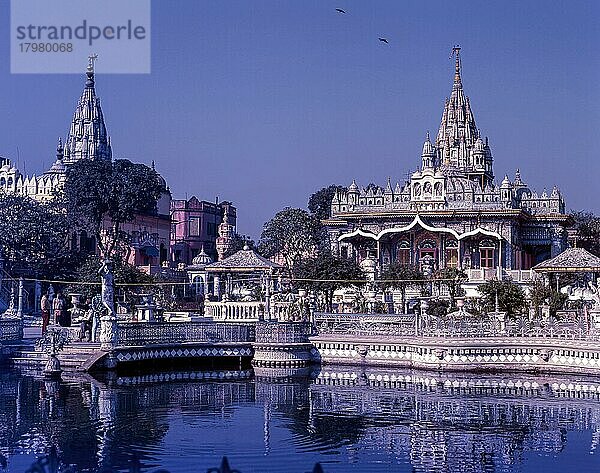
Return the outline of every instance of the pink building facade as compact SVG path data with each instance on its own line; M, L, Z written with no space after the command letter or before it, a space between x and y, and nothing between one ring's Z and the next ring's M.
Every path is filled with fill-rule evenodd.
M193 259L203 249L215 262L217 258L216 242L218 235L218 229L226 213L228 223L236 228L237 215L236 208L228 201L218 202L200 201L193 195L190 199L175 199L171 201L171 253L172 263L190 265Z

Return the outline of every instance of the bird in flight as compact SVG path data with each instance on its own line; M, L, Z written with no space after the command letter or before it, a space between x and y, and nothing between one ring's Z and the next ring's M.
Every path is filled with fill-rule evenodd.
M336 11L339 13L344 14L347 12L345 11L344 10L340 8L336 8Z
M379 37L379 39L378 37L379 41L384 43L389 44L388 40L385 38Z

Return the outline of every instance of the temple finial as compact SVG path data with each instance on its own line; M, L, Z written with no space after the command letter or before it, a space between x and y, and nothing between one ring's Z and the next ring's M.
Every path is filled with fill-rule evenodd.
M58 160L62 160L64 155L64 150L62 140L59 136L56 152L56 156Z
M86 84L86 88L93 88L94 86L95 61L99 58L97 54L92 54L88 56L88 64L86 72L87 77Z
M94 53L88 56L88 64L87 71L93 73L94 73L95 63L95 62L98 58L98 55Z
M450 57L454 56L455 58L455 70L454 85L457 86L461 85L461 69L460 52L461 48L459 45L455 45L452 49L451 55Z

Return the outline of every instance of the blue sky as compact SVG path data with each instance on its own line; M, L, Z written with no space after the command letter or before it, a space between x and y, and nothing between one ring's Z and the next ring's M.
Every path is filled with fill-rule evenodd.
M97 84L115 156L155 164L167 180L176 198L194 195L211 201L217 195L238 205L238 231L258 238L263 223L284 206L305 206L310 193L330 183L349 184L354 177L361 184L401 181L418 165L425 132L437 132L445 97L450 94L453 72L449 52L454 43L462 46L464 89L470 97L478 128L490 138L497 180L519 167L526 183L540 191L558 184L570 208L600 211L597 189L600 176L600 48L600 1L360 1L340 0L254 1L154 0L152 7L152 73L148 75L97 75ZM8 33L0 38L0 154L16 159L18 146L21 166L29 173L44 171L52 162L57 138L66 136L74 108L83 86L82 75L10 75ZM0 0L0 31L9 30L9 3ZM389 39L389 46L377 41L379 35ZM337 14L334 8L344 8L346 15Z

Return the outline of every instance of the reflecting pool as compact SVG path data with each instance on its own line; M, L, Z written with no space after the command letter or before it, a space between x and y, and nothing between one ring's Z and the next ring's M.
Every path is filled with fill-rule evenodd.
M64 375L61 382L44 381L38 375L4 370L0 374L0 460L6 461L6 471L23 472L55 447L60 461L83 473L109 468L115 471L128 471L132 462L139 461L142 471L201 472L218 466L226 454L232 467L243 472L308 472L320 461L325 472L541 472L600 472L600 379L525 375L485 375L370 369L330 366L314 370L179 371L148 374L120 374L99 380L87 375Z

